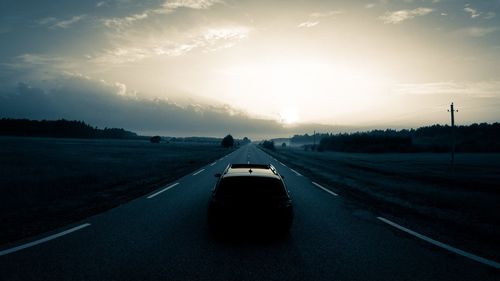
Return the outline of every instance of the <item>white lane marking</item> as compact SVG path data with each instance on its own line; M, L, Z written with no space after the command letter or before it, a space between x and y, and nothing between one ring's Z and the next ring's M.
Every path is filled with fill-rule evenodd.
M279 161L278 161L280 164L286 167L286 165Z
M250 164L250 161L247 161L247 164Z
M206 169L202 169L198 171L193 174L193 176L195 176L199 174L205 170Z
M435 240L431 238L406 228L395 223L382 217L376 217L381 221L398 229L416 237L427 242L457 254L473 260L495 268L500 269L500 263L481 257L465 251L461 250L449 245Z
M216 164L216 162L213 162L213 163L209 165L212 166Z
M302 176L300 173L291 168L289 169L296 174L298 176Z
M339 195L334 192L326 188L315 182L313 182L311 183L325 191L334 196L338 196Z
M8 249L1 251L0 252L0 256L6 255L15 252L44 243L68 234L74 232L91 225L90 223L86 223L72 228L53 235L34 241L21 245Z
M147 199L150 199L166 191L179 184L180 183L175 183L173 184L172 184L153 194L148 196Z

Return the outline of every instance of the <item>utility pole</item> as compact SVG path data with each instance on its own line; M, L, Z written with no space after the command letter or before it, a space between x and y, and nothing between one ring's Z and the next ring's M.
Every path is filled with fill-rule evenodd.
M459 111L454 109L454 105L453 102L452 102L448 111L451 115L451 161L450 161L452 172L454 168L455 152L455 128L454 113Z

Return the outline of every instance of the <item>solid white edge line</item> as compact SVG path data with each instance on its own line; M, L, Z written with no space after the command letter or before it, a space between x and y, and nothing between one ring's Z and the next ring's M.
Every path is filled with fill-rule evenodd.
M279 161L278 161L280 164L286 167L286 165Z
M1 251L0 252L0 256L2 256L15 252L44 243L49 241L60 237L71 233L91 225L90 223L85 223L83 224L72 228L44 238L34 241L21 245L8 249Z
M302 176L300 173L291 168L289 169L296 174L298 176Z
M166 191L179 184L180 183L173 183L175 184L171 184L171 185L166 187L159 191L151 195L147 196L147 199L150 199Z
M209 165L212 166L216 164L216 162L213 162L213 163Z
M495 268L500 270L500 263L481 257L465 251L461 250L449 245L435 240L431 238L406 228L395 223L389 220L382 217L376 217L381 221L389 225L407 233L427 242L439 247L445 249L449 251L465 257L481 263Z
M318 187L330 194L334 196L338 196L339 195L334 192L326 188L315 182L313 182L311 183Z
M198 171L193 174L193 176L195 176L199 174L205 170L206 169L202 169Z

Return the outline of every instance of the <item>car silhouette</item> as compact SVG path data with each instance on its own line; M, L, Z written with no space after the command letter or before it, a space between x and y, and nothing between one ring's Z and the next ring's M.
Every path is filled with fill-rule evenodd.
M209 226L212 230L231 229L271 230L273 231L288 232L292 224L293 218L293 208L291 199L282 177L272 165L244 164L229 164L222 174L216 174L219 179L213 189L208 209L208 220Z

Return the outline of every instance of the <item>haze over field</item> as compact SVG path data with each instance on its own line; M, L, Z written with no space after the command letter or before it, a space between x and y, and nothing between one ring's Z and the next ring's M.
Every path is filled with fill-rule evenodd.
M285 1L186 0L24 1L3 0L0 7L0 117L43 119L80 119L97 126L121 127L145 134L184 135L218 135L228 133L248 137L279 136L315 130L360 128L413 127L448 122L447 108L453 100L458 106L457 124L500 121L500 1L407 0L403 1Z

